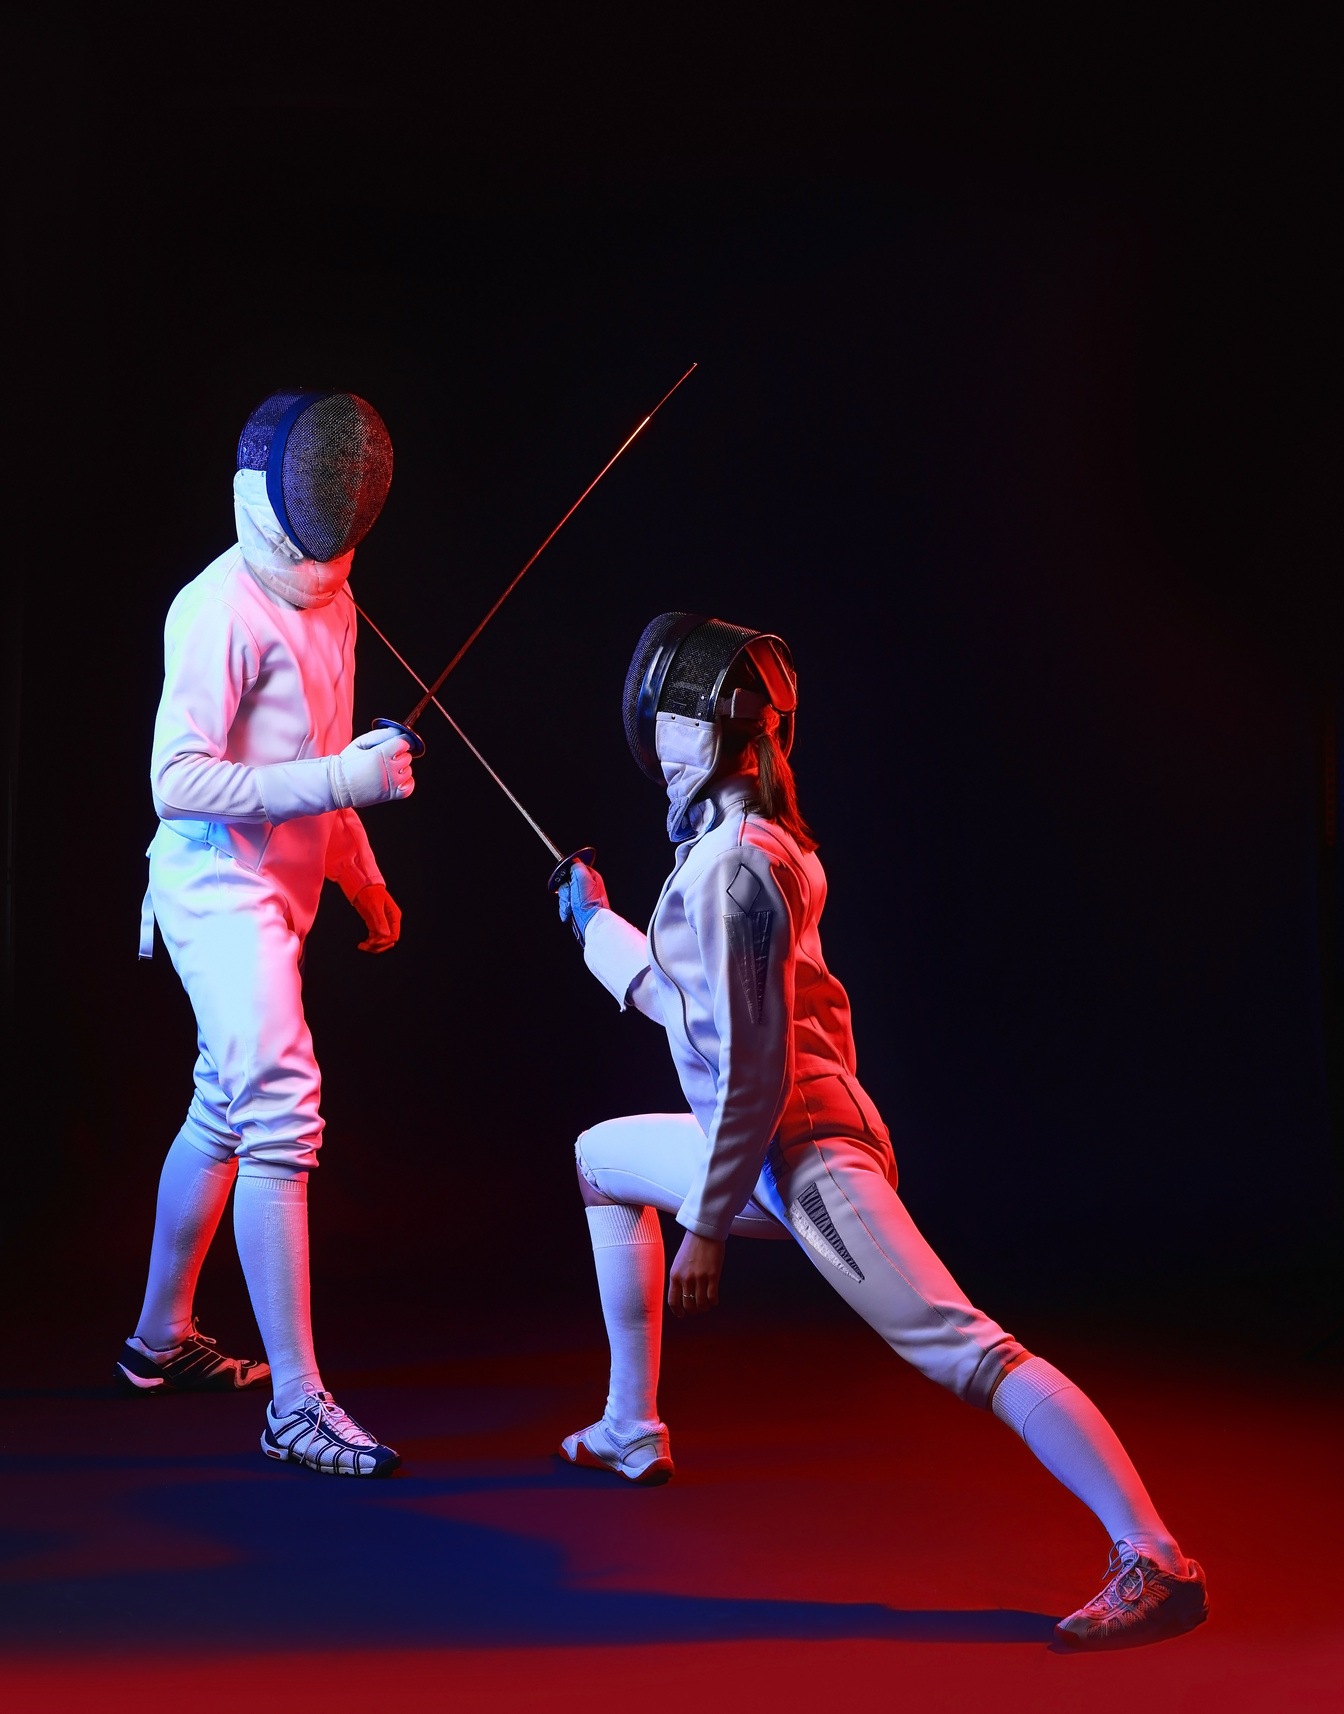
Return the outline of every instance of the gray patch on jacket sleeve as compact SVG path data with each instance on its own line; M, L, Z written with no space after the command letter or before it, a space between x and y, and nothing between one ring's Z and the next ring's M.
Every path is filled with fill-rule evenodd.
M726 889L729 900L741 911L750 912L761 890L761 882L749 867L741 863L733 880Z
M746 999L750 1019L755 1025L763 1022L763 1007L771 944L772 910L724 915L725 928L734 965Z

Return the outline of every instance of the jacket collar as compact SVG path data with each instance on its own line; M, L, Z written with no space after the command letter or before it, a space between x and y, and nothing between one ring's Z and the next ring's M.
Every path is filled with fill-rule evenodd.
M693 808L700 811L699 824L686 840L678 842L675 859L679 864L708 833L724 824L734 812L740 810L745 816L754 805L755 781L751 776L736 774L711 783L705 795Z

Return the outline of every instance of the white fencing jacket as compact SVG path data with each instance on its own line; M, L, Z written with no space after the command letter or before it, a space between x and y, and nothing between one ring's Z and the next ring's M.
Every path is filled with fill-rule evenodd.
M262 585L234 545L180 591L170 608L165 629L165 681L154 729L151 783L156 813L175 833L221 851L279 885L293 905L300 934L312 923L324 877L337 882L348 897L382 878L356 812L334 807L324 757L340 752L351 742L356 611L346 588L319 605L296 607Z
M679 845L646 935L607 908L595 913L585 932L585 963L625 1009L629 1003L664 1026L685 1096L706 1137L705 1157L677 1216L682 1227L721 1240L752 1193L772 1139L784 1144L824 1134L880 1138L889 1160L890 1143L876 1110L857 1082L848 997L824 964L818 929L826 893L825 872L814 853L804 853L785 829L748 811L749 782L729 780L714 792L714 817L701 833Z

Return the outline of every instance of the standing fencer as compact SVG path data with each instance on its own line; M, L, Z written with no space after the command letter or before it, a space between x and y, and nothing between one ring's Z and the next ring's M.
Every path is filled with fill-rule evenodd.
M356 613L347 585L353 552L382 509L392 475L392 445L379 414L354 394L290 390L269 396L249 417L239 442L233 497L238 541L176 595L165 625L165 682L154 731L151 784L160 825L151 844L140 956L152 954L154 920L192 1003L199 1034L193 1099L161 1172L147 1289L139 1321L116 1366L121 1387L135 1391L225 1391L273 1382L261 1447L269 1457L340 1475L389 1475L399 1457L349 1417L325 1390L312 1346L306 1182L321 1143L320 1075L302 1005L301 958L325 879L336 882L367 925L361 951L385 953L398 939L401 912L388 894L356 810L413 793L409 746L395 731L373 731L351 741ZM196 1328L192 1302L199 1272L234 1181L236 1243L270 1365L225 1356Z
M918 1231L899 1198L890 1135L857 1078L848 997L825 965L818 930L827 880L799 811L789 761L797 696L791 655L779 637L675 612L647 626L626 676L624 716L631 751L647 775L666 784L675 861L645 935L611 910L600 875L577 862L560 888L560 911L583 943L585 963L615 998L664 1026L690 1113L642 1115L600 1123L577 1139L577 1165L611 1351L610 1386L603 1419L563 1441L566 1458L650 1485L672 1477L669 1434L657 1411L663 1256L657 1209L672 1214L686 1232L668 1276L667 1305L674 1316L702 1314L717 1304L727 1236L793 1237L822 1275L902 1358L970 1404L994 1412L1101 1521L1114 1547L1101 1592L1056 1628L1063 1647L1126 1647L1187 1631L1207 1616L1205 1577L1166 1529L1122 1445L1096 1406L1065 1376L972 1305Z

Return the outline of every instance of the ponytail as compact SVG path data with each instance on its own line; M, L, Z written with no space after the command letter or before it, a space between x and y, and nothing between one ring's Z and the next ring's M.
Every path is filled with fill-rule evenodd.
M815 850L818 842L798 809L795 776L772 728L767 726L749 741L757 759L758 781L756 804L759 815L785 828L805 854ZM777 719L771 725L777 727Z
M751 690L763 705L758 715L748 718L725 717L722 727L722 756L718 772L723 773L741 768L748 754L754 757L757 783L754 795L754 812L785 829L805 854L815 850L818 841L799 811L795 778L778 736L782 716L772 703L750 656L745 651L723 684L720 696L730 696L739 689Z

